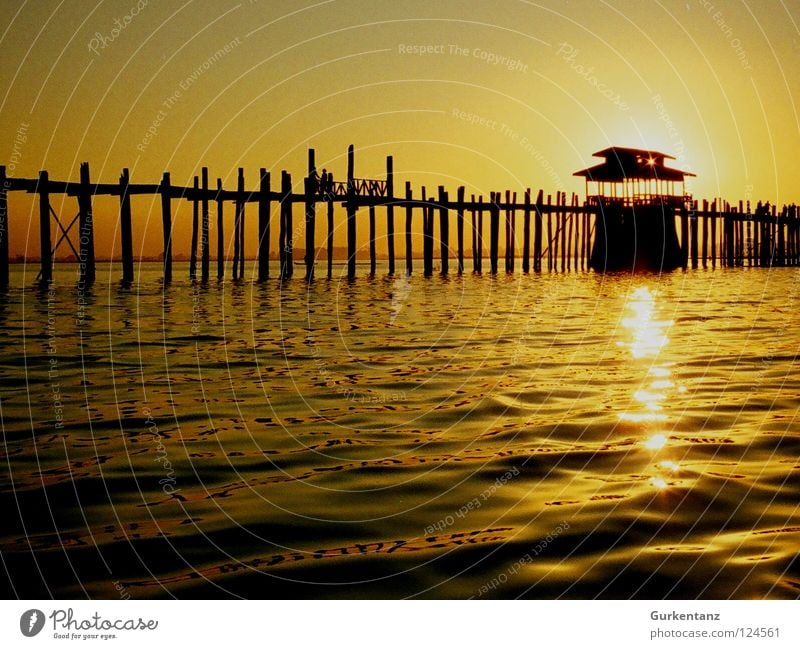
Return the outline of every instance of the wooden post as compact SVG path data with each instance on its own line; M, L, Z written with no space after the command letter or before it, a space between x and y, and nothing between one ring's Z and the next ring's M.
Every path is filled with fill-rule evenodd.
M570 219L574 221L574 230L575 234L574 243L574 268L576 272L579 268L579 251L580 239L579 228L582 215L577 211L579 200L577 194L573 193L572 196L572 203L573 211ZM572 231L572 223L570 228Z
M717 244L717 234L716 229L717 223L716 200L712 201L711 210L712 213L710 225L711 251L711 256L712 268L716 268Z
M234 274L234 278L243 279L244 275L245 249L245 239L244 235L245 227L245 190L244 172L243 168L239 168L238 172L237 189L236 216L238 223L239 253L239 263L238 274Z
M784 223L786 220L787 212L785 206L781 213L782 221L778 223L777 227L778 229L778 265L782 266L786 265L786 252L784 228Z
M201 210L201 276L203 282L209 280L210 257L209 216L209 197L208 168L203 166L201 175L202 181Z
M308 174L305 180L305 263L306 270L305 275L305 281L311 281L314 277L314 271L316 252L315 234L316 222L316 203L319 187L319 182L315 162L315 150L310 148L308 151Z
M561 198L560 203L562 207L562 211L560 212L561 230L561 245L560 249L561 259L561 271L565 273L566 267L567 252L566 243L566 230L567 232L566 222L567 214L565 209L566 207L566 192L561 192Z
M477 239L476 209L474 208L475 198L474 193L471 196L471 202L474 206L470 209L471 217L471 240L473 263L473 273L478 273L478 262Z
M543 190L540 189L537 195L536 204L536 209L534 219L534 270L537 272L541 272L542 268L542 214L541 209L543 202Z
M52 278L52 265L53 267L51 244L50 219L49 178L47 171L43 170L39 172L39 176L37 189L39 196L40 236L40 264L41 268L40 275L40 279L43 284L49 282Z
M199 180L196 175L193 180L193 196L192 203L193 207L192 230L192 234L190 256L190 279L195 281L196 277L197 256L198 236L199 195Z
M729 212L724 215L724 230L726 246L726 265L731 268L735 263L735 250L734 227L733 214Z
M334 215L334 203L331 195L326 195L325 199L327 203L327 276L330 280L332 276L333 254ZM328 192L332 192L333 182L332 174L329 171L326 183Z
M499 228L500 212L499 201L500 203L500 192L491 192L490 221L490 256L491 274L497 274L498 268Z
M569 224L568 225L567 244L563 251L566 255L567 270L571 270L572 247L573 235L573 222L574 212L571 211L565 214L565 218L568 219ZM565 222L565 230L567 230L567 226Z
M134 278L133 263L132 234L132 221L129 189L130 179L129 169L124 168L119 181L120 201L120 222L122 265L122 282L128 284L132 283ZM81 231L81 242L80 253L82 267L84 258L88 261L88 256L83 243L84 239L82 226ZM84 181L83 166L82 164L81 183L83 187ZM88 167L85 180L88 186ZM81 195L85 192L82 186ZM84 212L83 206L80 212ZM91 206L88 210L91 214ZM87 269L87 280L88 278L88 267Z
M353 279L356 275L356 204L355 200L356 192L354 177L354 146L350 144L348 148L347 169L347 199L346 203L347 217L348 264L348 279Z
M408 180L405 185L406 211L405 234L405 243L406 271L407 275L411 275L413 270L412 241L412 216L413 208L411 203L412 195L411 183Z
M440 208L439 212L440 218L440 247L441 269L441 274L446 276L449 272L449 211L447 206L448 200L448 195L443 186L439 186L439 198Z
M548 194L547 199L547 239L548 247L547 245L548 263L548 271L553 271L554 267L553 249L554 245L552 229L552 199L550 194Z
M368 206L369 222L369 242L370 264L370 275L374 277L376 270L376 243L375 239L376 237L375 206L371 204Z
M479 196L478 221L477 240L478 250L478 273L482 273L483 245L483 196Z
M523 257L522 266L524 274L530 272L530 221L531 205L530 188L526 188L524 196L523 250Z
M163 261L163 280L165 284L172 282L172 226L171 203L171 184L169 172L164 172L160 188L162 208Z
M690 236L691 242L690 241L691 257L692 269L697 269L698 265L698 229L697 206L696 200L693 204L693 214L690 219L690 226L691 232Z
M464 271L464 252L463 248L464 230L464 204L465 188L461 185L457 190L457 220L458 272L461 275Z
M393 165L393 156L387 156L386 163L386 194L389 201L387 204L387 242L388 264L388 271L389 275L394 275L395 271L395 251L394 238L395 234L394 225L394 188Z
M92 203L92 192L90 184L89 162L85 162L80 165L80 188L78 200L79 204L79 254L80 280L89 283L94 282L96 277L95 264L94 237ZM132 281L133 272L132 267L132 243L130 243L130 209L128 204L128 238L127 247L125 242L124 219L122 224L123 230L123 269L125 269L125 253L128 253L130 281Z
M216 209L217 213L217 274L218 280L222 280L224 276L225 253L224 230L224 202L222 196L223 189L222 184L222 180L218 177L217 182ZM239 254L238 238L236 237L237 227L238 223L234 225L234 244L233 271L232 275L235 280L236 272Z
M9 282L9 265L8 222L7 199L6 174L6 169L5 165L0 165L0 288L4 288L8 286Z
M754 218L753 227L753 241L752 245L753 253L753 264L759 267L761 259L760 236L762 225L759 220L760 214L756 213Z
M512 235L510 190L506 190L505 197L506 201L505 218L505 243L504 248L505 272L509 274L513 270L511 258L512 252Z
M271 207L270 186L270 173L263 168L260 168L260 176L258 206L258 215L259 219L258 226L259 230L258 249L258 281L265 281L269 276L269 253L270 231L270 211Z
M508 208L510 212L510 225L509 250L509 272L514 272L516 263L515 259L516 251L516 213L517 193L513 192L507 202L510 203ZM509 192L507 190L507 200L509 196Z
M434 211L432 198L430 201L425 203L423 210L423 268L424 276L431 276L433 271L433 250L434 246L433 237L433 215ZM423 186L423 201L426 201L425 189Z
M281 268L280 275L281 279L286 279L292 277L293 273L293 246L292 223L292 213L291 192L292 186L290 173L282 170L281 187L281 214L279 240L281 255Z
M708 242L708 203L707 199L703 199L703 206L702 229L702 264L703 268L707 268Z
M689 245L689 232L688 213L682 213L680 219L681 217L681 257L682 267L685 271L688 265Z

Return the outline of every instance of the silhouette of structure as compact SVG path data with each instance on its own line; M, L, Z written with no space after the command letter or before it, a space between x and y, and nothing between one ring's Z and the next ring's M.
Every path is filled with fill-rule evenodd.
M141 196L161 197L164 282L172 281L173 229L189 225L174 222L172 209L175 199L192 203L189 279L209 281L213 233L216 245L216 276L222 280L226 272L224 203L233 204L233 255L229 272L234 279L243 279L247 245L257 249L255 277L259 282L270 278L271 238L277 224L279 276L282 281L293 277L295 236L305 235L305 280L313 281L317 259L327 256L327 277L332 277L336 205L345 210L347 244L347 278L356 278L358 209L367 208L369 231L369 273L377 272L376 210L385 211L385 237L389 274L395 274L395 208L404 210L405 272L413 272L415 234L422 237L423 274L433 274L437 220L440 273L450 273L450 258L455 256L457 273L465 272L464 228L471 228L472 272L482 273L485 248L484 221L488 221L490 273L497 273L500 250L504 251L506 272L515 272L520 251L522 272L628 268L670 269L704 266L771 266L800 264L800 220L796 204L777 207L759 203L754 212L740 200L737 208L721 200L697 202L685 193L684 178L692 174L664 166L665 153L615 147L596 153L606 162L575 173L586 178L587 195L582 204L576 194L523 191L521 201L512 190L491 192L489 197L466 195L465 187L458 187L454 198L440 185L435 199L423 185L415 198L410 181L396 196L392 156L386 157L386 179L356 178L354 147L348 147L346 181L335 181L331 171L318 176L313 148L308 151L308 171L302 183L293 183L289 172L281 170L279 188L271 188L271 172L262 167L256 188L246 189L244 170L239 168L235 189L224 189L220 178L212 188L206 166L189 186L174 186L167 171L158 184L133 184L126 168L116 183L92 183L88 163L81 163L79 182L51 180L45 169L35 178L6 177L6 168L0 165L0 288L9 284L8 199L12 192L28 192L38 196L40 270L38 279L45 282L52 277L56 252L63 242L70 247L79 265L79 287L95 280L93 198L100 195L118 196L123 283L134 282L132 201ZM52 194L77 197L77 215L59 216L51 204ZM257 205L257 239L246 240L246 206ZM317 247L317 205L326 209L327 234L324 247ZM294 219L298 204L304 206L304 218L295 228ZM216 226L210 233L210 206L215 206ZM451 246L450 227L456 227L455 245ZM517 228L517 216L522 215L523 227ZM676 222L680 222L680 238L676 233Z
M665 159L674 157L657 151L620 147L611 147L592 154L605 159L603 163L573 173L586 179L586 202L597 207L597 231L590 259L590 266L598 271L625 269L642 270L672 270L683 265L683 251L679 242L675 225L675 214L692 209L692 197L686 193L685 178L694 174L665 166Z

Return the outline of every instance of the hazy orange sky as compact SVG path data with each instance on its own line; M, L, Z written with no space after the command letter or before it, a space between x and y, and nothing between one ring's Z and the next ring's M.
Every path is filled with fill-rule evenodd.
M696 197L800 202L800 125L797 102L800 92L800 3L777 0L587 1L393 1L334 0L309 2L138 0L87 2L40 0L33 2L5 2L0 24L2 157L11 175L29 177L46 168L53 179L77 179L79 162L90 161L93 180L116 182L123 167L130 167L133 182L157 182L165 169L172 172L173 184L188 184L203 164L233 188L237 166L244 167L248 186L256 188L258 167L290 170L296 183L302 182L308 146L317 149L318 164L343 177L347 144L356 144L356 176L384 176L386 154L394 154L397 184L467 186L467 194L528 187L583 192L583 183L571 173L592 163L591 152L614 144L662 150L678 157L674 164L697 174L690 187ZM161 250L159 201L134 199L136 253L156 254ZM15 192L10 198L12 254L37 253L37 231L28 227L31 200ZM118 250L116 200L96 201L98 256ZM185 253L188 232L185 207L177 215L176 253ZM71 217L78 210L70 198L63 209Z

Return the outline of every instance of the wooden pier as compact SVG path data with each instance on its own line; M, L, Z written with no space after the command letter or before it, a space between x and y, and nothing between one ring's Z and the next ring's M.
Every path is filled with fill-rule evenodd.
M499 191L467 199L464 186L451 193L441 185L432 192L421 186L416 196L409 181L400 196L396 196L392 156L387 157L385 179L364 179L356 176L354 148L348 147L346 180L336 181L330 173L317 173L314 150L309 150L308 169L302 183L303 193L295 193L290 173L280 171L280 187L271 188L272 173L262 168L252 190L248 190L243 168L238 170L236 189L224 189L219 178L212 188L206 166L189 186L174 186L168 171L157 184L135 184L126 168L116 183L92 183L88 163L81 164L79 182L51 180L45 169L35 178L7 178L5 167L0 167L0 287L9 285L8 193L18 192L37 194L39 210L40 282L52 279L56 250L66 242L79 263L79 282L90 284L96 277L93 198L102 195L119 197L119 211L123 283L134 282L132 198L149 195L161 196L164 282L173 279L173 200L190 201L192 208L189 278L209 281L211 269L210 217L213 204L216 218L216 278L225 278L225 203L233 205L233 257L229 273L233 279L243 279L245 255L256 253L258 282L269 279L272 218L278 216L278 277L285 281L294 275L295 217L298 205L303 205L302 231L305 245L304 278L308 281L315 279L317 258L316 221L318 205L326 215L327 235L325 242L327 277L332 277L336 203L344 207L347 229L347 276L354 279L357 269L357 228L362 225L359 210L369 218L369 274L377 274L376 220L380 209L386 217L386 249L389 275L396 273L394 208L404 213L405 273L414 272L414 243L421 234L423 274L434 274L435 253L438 247L438 273L466 272L465 252L471 252L471 272L482 273L486 243L485 220L488 224L488 253L491 274L499 273L500 235L503 231L504 272L564 272L589 270L597 222L604 217L602 204L561 193ZM676 220L683 268L750 266L792 266L800 264L800 222L797 205L773 206L740 201L735 205L716 199L664 206L664 218ZM51 195L76 196L78 213L71 221L62 220L51 207ZM249 251L245 234L245 205L258 204L258 237ZM465 228L469 228L470 251L465 250ZM456 230L455 248L450 237L453 224Z

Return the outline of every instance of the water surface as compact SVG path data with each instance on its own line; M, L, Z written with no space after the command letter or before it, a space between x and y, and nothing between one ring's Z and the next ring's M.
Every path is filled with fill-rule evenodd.
M0 500L6 518L0 536L6 597L271 597L794 598L800 596L800 511L800 447L797 313L800 287L798 269L716 269L653 275L563 274L340 279L290 282L191 284L180 266L174 284L164 289L157 265L144 264L136 287L119 287L119 268L102 267L97 285L84 295L75 286L74 266L58 266L54 284L39 291L17 266L13 286L0 302L0 390L3 437Z

